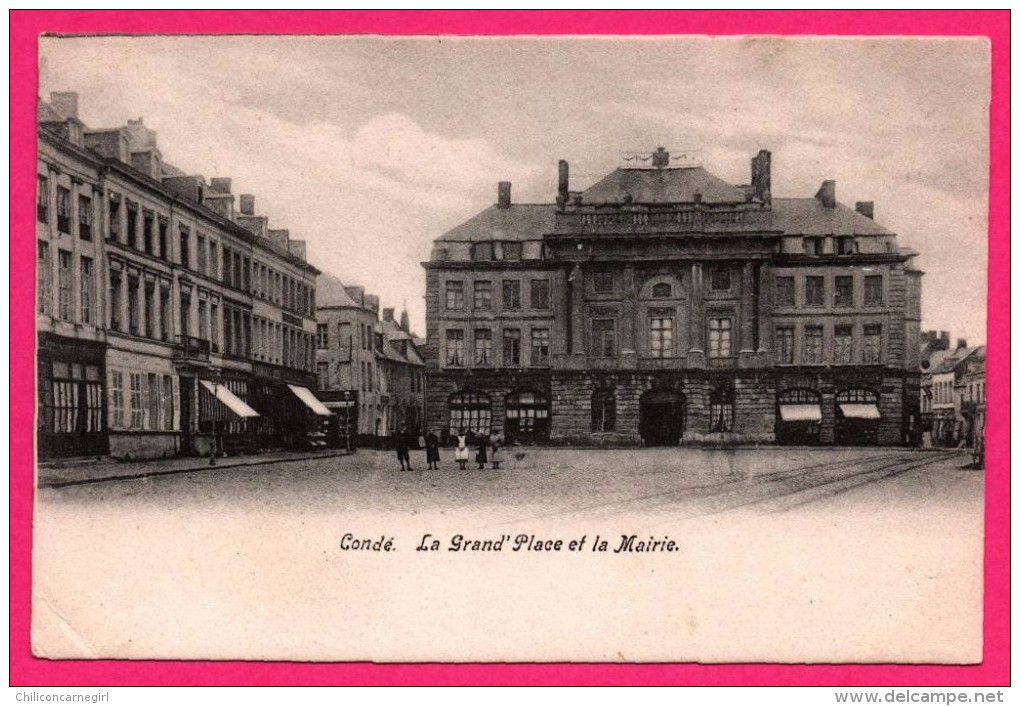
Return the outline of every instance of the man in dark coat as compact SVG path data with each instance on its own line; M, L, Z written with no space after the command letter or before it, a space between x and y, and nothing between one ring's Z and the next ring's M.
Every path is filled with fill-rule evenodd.
M426 459L429 470L438 470L438 465L440 461L439 451L440 441L434 431L430 430L425 434L425 441Z
M395 447L398 459L400 463L402 471L412 471L409 455L409 438L406 428L402 428L395 439Z
M487 450L489 443L489 438L483 433L479 433L477 440L477 447L476 462L479 464L478 469L482 471L487 460Z

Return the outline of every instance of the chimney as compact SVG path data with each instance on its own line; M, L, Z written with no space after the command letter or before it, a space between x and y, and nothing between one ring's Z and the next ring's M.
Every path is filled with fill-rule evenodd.
M409 322L409 317L406 308L401 312L400 323L400 328L404 331L410 333Z
M939 331L939 346L938 350L949 350L950 338L949 333L945 331Z
M751 169L751 183L755 197L764 203L768 204L771 200L771 153L767 150L760 150L757 156L752 158Z
M50 92L50 102L55 111L65 118L70 119L78 119L78 94L75 92Z
M241 194L239 198L239 210L242 215L254 215L254 207L255 197L251 194Z
M957 340L956 347L958 349L963 349L967 348L967 340L962 338L958 338Z
M834 208L836 204L836 198L835 194L836 182L833 180L825 180L816 194L815 198L821 201L826 208Z
M212 190L220 193L227 194L231 194L231 186L232 182L231 178L214 177L210 179L210 186Z
M511 182L505 181L498 182L498 200L497 205L499 209L508 209L511 204Z
M561 200L564 205L569 197L569 163L565 160L560 160L558 164L558 190L557 203L560 204Z
M870 219L874 219L874 201L858 201L855 205L855 210L862 215Z
M394 313L395 315L395 308L383 308L382 313L384 322L395 322Z

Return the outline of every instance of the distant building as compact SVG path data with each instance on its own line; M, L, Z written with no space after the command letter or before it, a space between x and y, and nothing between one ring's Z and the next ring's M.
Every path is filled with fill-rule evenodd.
M428 397L428 425L448 431L500 432L518 440L584 444L779 443L902 444L915 436L919 419L920 272L910 265L915 253L898 245L896 235L875 221L872 201L848 208L837 201L834 181L824 181L814 198L772 198L770 152L762 151L751 160L751 183L736 187L661 148L650 155L638 155L585 190L571 190L567 162L560 162L556 203L513 204L510 182L499 183L496 203L436 239L426 270Z
M924 332L922 349L921 412L923 430L930 433L933 444L941 446L973 445L975 438L983 433L985 422L985 346L969 347L966 340L959 339L954 348L949 348L949 338L947 333Z
M416 430L424 420L425 369L423 360L409 328L406 312L398 323L394 318L394 309L383 309L381 321L378 297L368 294L360 286L346 286L334 276L319 275L318 294L316 353L319 397L336 415L341 435L368 436L388 436L404 427Z
M242 194L237 211L229 179L187 175L164 160L153 133L138 119L118 128L89 130L78 117L78 94L57 93L39 104L37 211L38 448L40 458L110 454L117 457L146 458L210 452L214 438L230 451L296 444L325 410L314 400L315 268L305 261L304 241L291 240L287 231L269 230L266 217L254 215L254 197Z

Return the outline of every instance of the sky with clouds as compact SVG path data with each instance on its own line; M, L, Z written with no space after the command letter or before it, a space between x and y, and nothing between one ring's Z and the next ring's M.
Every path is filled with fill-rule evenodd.
M760 149L772 150L773 196L810 197L824 179L836 179L839 201L874 200L877 220L900 235L901 244L921 252L915 263L924 271L923 325L983 343L986 312L989 63L987 44L981 39L601 38L503 38L261 37L43 37L40 41L40 96L63 90L80 92L80 115L89 127L112 127L141 116L156 131L163 158L189 173L232 177L234 193L255 193L256 210L307 243L309 260L322 270L381 295L383 306L408 307L415 329L424 331L424 274L419 262L428 258L431 240L495 202L497 181L510 180L516 202L552 202L559 158L571 162L571 188L584 188L620 164L622 152L697 149L706 169L735 184L749 181L750 158Z

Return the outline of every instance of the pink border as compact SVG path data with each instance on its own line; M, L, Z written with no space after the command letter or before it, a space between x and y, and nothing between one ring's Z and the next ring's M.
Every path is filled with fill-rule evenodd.
M88 33L493 34L692 34L964 35L989 37L992 52L991 161L989 292L1009 292L1009 11L737 11L645 12L469 11L234 12L218 11L12 11L10 16L11 124L11 233L20 235L11 238L11 338L25 345L11 346L11 494L10 541L11 602L10 683L17 686L77 685L558 684L809 685L1009 685L1009 301L1002 295L989 302L987 465L985 603L985 651L982 665L963 667L892 665L593 665L589 664L505 665L407 665L205 662L47 661L32 657L29 643L33 458L34 300L32 287L14 285L27 279L34 262L32 195L35 152L34 130L37 87L37 37L41 32Z

